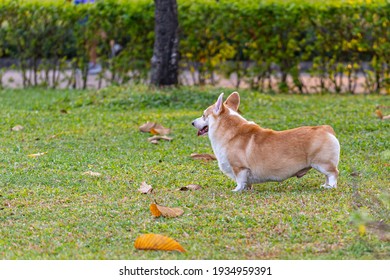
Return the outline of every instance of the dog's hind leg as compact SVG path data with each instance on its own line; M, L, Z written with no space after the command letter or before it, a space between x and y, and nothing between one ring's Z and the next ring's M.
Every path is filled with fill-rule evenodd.
M336 188L337 186L337 181L338 173L339 173L337 168L333 168L332 170L328 171L326 172L328 173L324 173L326 176L326 183L321 187L328 188Z
M327 188L336 188L337 186L337 182L338 172L339 174L337 167L336 167L332 165L313 165L313 169L314 168L325 175L326 177L326 181L324 185L322 185L322 187Z
M340 146L339 142L335 136L331 134L328 134L327 142L318 153L317 157L312 160L311 166L326 176L326 183L321 187L329 188L333 188L337 187L337 178L339 173L337 167L339 162L340 152Z
M232 191L237 192L239 192L244 190L249 187L251 187L252 186L248 183L249 171L248 169L234 169L234 174L235 172L237 187Z

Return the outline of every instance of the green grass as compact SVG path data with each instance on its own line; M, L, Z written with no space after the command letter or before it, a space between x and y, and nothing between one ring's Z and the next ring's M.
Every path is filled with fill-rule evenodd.
M99 91L40 90L0 90L0 258L5 259L389 259L389 236L382 224L389 224L389 205L383 197L389 193L389 143L390 121L380 121L374 114L376 105L390 106L389 97L376 95L358 96L319 95L313 96L268 95L247 91L241 91L243 116L266 127L280 130L303 125L331 124L334 128L342 146L338 189L327 190L319 187L325 179L317 172L311 171L301 179L293 178L281 183L268 183L255 186L254 191L233 194L234 183L220 172L215 161L207 163L191 160L190 153L212 153L208 138L196 136L196 131L189 123L200 115L204 108L216 100L221 89L204 89L184 88L168 91L156 91L140 88L110 88ZM135 250L133 243L141 233L158 233L173 237L186 249L186 253ZM173 141L154 145L147 142L149 135L138 132L138 127L148 121L156 121L172 129ZM165 206L182 208L185 212L183 216L171 219L151 217L149 205L154 200ZM143 180L152 185L155 193L146 195L137 191ZM181 192L176 189L189 184L198 184L204 187L201 191ZM102 173L102 177L93 177L82 174L89 170ZM366 234L359 234L358 223L367 225ZM47 151L42 157L31 158L27 155ZM9 129L21 124L25 129L17 132ZM363 222L359 222L360 212L367 216ZM390 112L388 107L382 109L383 113Z

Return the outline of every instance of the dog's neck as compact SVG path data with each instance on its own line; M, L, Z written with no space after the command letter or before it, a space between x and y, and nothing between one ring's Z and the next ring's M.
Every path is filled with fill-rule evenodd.
M231 127L239 127L245 124L253 123L254 122L249 122L243 117L239 114L233 110L227 107L226 106L219 116L212 116L209 121L209 133L208 131L209 138L212 143L218 141L228 141L235 135L229 135L228 131L231 131Z

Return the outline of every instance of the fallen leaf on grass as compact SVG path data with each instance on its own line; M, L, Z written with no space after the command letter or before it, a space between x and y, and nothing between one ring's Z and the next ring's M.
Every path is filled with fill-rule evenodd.
M24 127L20 125L17 125L13 127L12 126L11 131L20 131L24 129Z
M364 224L360 224L358 227L358 229L360 236L364 236L366 232L366 226Z
M383 118L383 114L382 114L381 110L377 109L375 112L378 118L382 119Z
M153 122L147 122L139 127L139 130L142 132L149 132L155 135L166 135L170 133L172 129L166 128L160 124Z
M143 234L136 239L134 245L136 249L145 250L153 250L174 251L185 252L185 250L178 242L171 238L158 234Z
M153 190L152 186L147 184L146 182L142 182L140 187L139 190L141 193L146 194L151 193Z
M40 152L42 153L30 154L27 156L30 157L34 158L39 157L43 155L47 154L47 152Z
M216 156L212 154L200 154L195 153L191 154L191 156L193 159L199 159L207 161L214 160L216 160Z
M360 175L361 174L357 171L352 171L354 172L350 173L350 176L355 177L359 177Z
M162 125L158 124L156 124L150 131L152 134L157 135L166 135L170 133L171 131L171 129L163 127Z
M161 216L171 218L181 216L184 212L182 209L178 208L173 208L167 207L153 203L155 204L151 204L150 207L151 212L154 217L159 217Z
M153 127L156 126L156 123L152 122L148 122L144 124L139 127L139 130L142 132L150 132Z
M149 136L148 141L154 144L157 144L159 140L172 141L173 139L172 137L164 136L160 136L154 135L156 136L150 137Z
M96 177L100 177L101 175L101 173L97 172L89 171L87 171L82 174L87 175L88 175Z
M385 120L390 119L390 115L384 116L382 112L380 111L382 110L377 109L375 112L379 119L380 118L381 120Z
M199 185L195 184L191 184L186 186L180 188L180 189L177 190L181 191L195 190L199 190L203 188Z
M163 127L163 126L154 122L148 122L138 128L142 132L149 132L156 136L148 138L148 141L153 144L158 144L159 140L171 141L173 138L165 136L171 132L171 129ZM161 135L162 136L157 136L157 135Z

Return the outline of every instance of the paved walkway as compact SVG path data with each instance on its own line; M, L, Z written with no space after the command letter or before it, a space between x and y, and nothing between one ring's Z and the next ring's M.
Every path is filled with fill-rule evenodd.
M13 70L6 70L2 75L1 81L4 88L23 88L23 81L21 72ZM111 73L105 72L103 80L97 75L89 75L87 81L87 88L92 89L96 89L108 86L110 83ZM301 80L304 84L306 93L316 93L320 87L320 79L317 77L312 77L308 74L301 74ZM227 88L236 89L237 81L237 77L234 73L229 79L217 76L215 86ZM69 82L69 78L73 75L70 70L62 73L58 79L59 83L58 88L73 88L72 83ZM367 92L365 83L367 82L363 75L359 75L356 79L356 84L355 93L363 93ZM182 85L194 85L192 74L188 71L184 71L179 78ZM348 92L348 81L347 77L343 77L342 81L343 86L341 91ZM83 82L82 84L81 75L76 75L76 88L82 88ZM271 80L266 82L266 87L271 81L273 89L277 89L276 79L272 78ZM239 88L249 88L248 83L241 81ZM334 88L328 80L326 83L331 90ZM288 79L291 88L293 88L292 78ZM31 72L27 72L27 76L31 75ZM52 73L48 72L51 78ZM298 92L298 89L294 90Z

